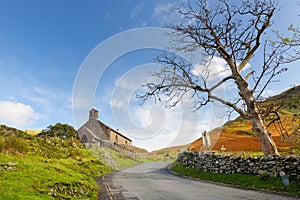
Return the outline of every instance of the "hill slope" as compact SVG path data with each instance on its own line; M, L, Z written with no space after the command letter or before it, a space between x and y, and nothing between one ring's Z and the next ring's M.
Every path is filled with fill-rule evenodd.
M91 156L91 151L84 148L82 144L75 140L50 137L43 137L33 136L21 131L4 125L0 125L0 199L92 199L96 199L99 188L94 179L105 173L111 172L115 168L119 168L126 167L137 164L138 162L119 152L112 150L107 150L103 149L102 152L93 152L98 154L98 157ZM106 157L101 156L105 154Z
M270 98L261 103L261 106L275 106L279 105L283 108L279 112L283 127L278 123L274 123L268 127L268 129L272 135L273 138L278 147L279 152L284 153L300 153L300 85ZM261 151L261 145L257 136L253 133L250 121L239 117L234 120L229 121L222 126L209 132L212 144L211 149L218 151L220 150L222 146L226 148L226 151L237 152L256 152ZM192 142L190 146L191 150L196 152L207 149L203 146L202 137L197 140ZM271 121L275 116L270 116L268 120Z

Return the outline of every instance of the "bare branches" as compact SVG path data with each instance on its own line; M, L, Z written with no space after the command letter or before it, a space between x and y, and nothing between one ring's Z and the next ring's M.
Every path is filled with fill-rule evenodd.
M206 95L195 94L198 92L208 92L208 90L205 86L204 79L200 79L196 77L191 73L192 67L191 65L181 60L178 60L175 56L164 54L157 58L157 61L166 65L160 71L152 73L152 76L156 78L157 82L151 82L142 86L148 90L148 92L144 94L139 94L136 96L144 101L152 97L156 100L162 101L167 99L170 107L176 106L180 102L184 95L188 94L191 92L198 97L198 101L195 103L195 107L200 107L208 103L208 99L204 97ZM197 82L203 84L203 86L196 84Z
M223 84L227 81L231 79L233 79L233 77L231 76L227 76L229 77L225 77L225 78L218 82L209 89L210 92L211 90L211 92L222 85Z
M171 41L171 48L175 48L177 51L190 52L194 52L200 49L200 56L206 56L206 63L199 63L204 69L199 73L195 73L195 67L186 61L176 56L168 54L163 54L157 57L157 61L165 66L161 70L152 74L157 80L144 85L148 92L137 96L145 101L152 97L157 100L164 100L169 101L169 106L176 106L184 95L191 94L195 99L195 108L198 109L212 101L217 101L231 108L237 112L243 117L248 118L262 114L259 110L258 101L266 88L273 80L278 75L287 69L281 65L300 59L300 50L294 50L300 44L299 30L290 25L289 30L295 33L290 37L285 37L274 31L277 40L273 40L266 38L264 34L272 26L272 19L276 9L276 0L248 0L236 1L220 0L216 1L200 0L190 0L187 6L176 10L182 16L182 22L173 27L174 31L170 33ZM226 86L227 81L232 81L233 86L237 89L237 96L233 97L236 101L225 99L217 95L216 90ZM221 72L217 72L220 76L213 77L211 71L214 67L212 61L215 57L223 59L229 72L222 76ZM244 72L250 61L261 46L263 43L262 50L263 58L262 65L252 69L252 71ZM248 88L251 81L252 88Z
M211 2L208 5L207 1L196 1L194 4L190 3L187 10L183 9L178 9L179 14L183 17L183 23L175 26L173 34L177 36L181 36L181 45L178 45L178 41L175 42L178 50L192 51L196 48L203 48L206 53L211 56L217 55L221 55L225 60L230 58L234 61L241 62L239 72L246 65L260 44L260 39L262 34L270 24L270 20L274 13L274 1L262 1L248 2L246 1L235 4L229 1L222 0L215 4Z
M210 98L219 102L227 106L232 108L237 112L243 117L247 119L251 118L250 117L250 115L246 112L244 111L234 103L232 103L216 96L210 95Z
M300 59L300 52L299 48L300 44L299 39L299 33L298 29L292 28L292 24L289 28L294 33L290 37L286 36L280 35L278 31L272 31L276 36L274 40L265 40L263 48L263 61L259 75L256 76L254 80L255 84L252 90L258 92L256 99L259 99L267 87L272 81L275 77L288 70L284 65L295 61ZM257 91L259 87L261 89L258 91Z
M201 0L190 0L187 6L177 10L182 18L182 22L174 26L170 36L172 40L170 48L187 53L197 53L207 59L204 63L199 63L197 67L177 56L171 55L166 53L159 56L156 61L164 65L161 70L151 75L157 79L144 85L147 92L137 96L144 101L153 98L160 101L167 101L169 106L176 106L182 99L186 95L192 96L195 101L194 106L196 110L206 105L210 102L218 102L240 114L243 118L250 119L254 132L259 136L265 155L278 154L276 146L267 129L268 125L281 120L276 110L276 106L264 108L260 106L260 99L264 91L276 76L287 70L284 64L300 59L300 52L299 48L300 42L299 30L290 25L289 29L293 34L285 37L274 30L275 39L268 39L265 34L272 25L272 19L276 9L276 0L245 0L237 1L219 0L215 1ZM230 80L231 85L230 95L236 90L235 96L230 98L218 96L218 89L225 88ZM256 54L262 54L262 64L246 71L250 61ZM220 71L216 69L212 61L217 58L225 62L224 69ZM201 70L195 69L201 66ZM268 122L262 121L266 118Z
M254 13L249 11L245 13L250 13L254 16L257 16L257 18L255 22L254 21L256 31L257 31L255 38L255 42L250 40L249 49L246 56L241 63L238 68L238 71L241 71L246 65L249 62L253 55L260 45L260 43L261 37L263 33L270 25L271 21L271 17L273 16L275 9L275 7L271 7L271 9L268 9L268 6L265 10L263 9L258 13ZM265 20L260 19L265 16ZM251 44L253 42L254 44L251 48Z

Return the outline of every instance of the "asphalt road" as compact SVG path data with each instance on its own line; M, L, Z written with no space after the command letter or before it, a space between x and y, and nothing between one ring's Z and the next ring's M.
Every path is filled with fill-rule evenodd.
M102 191L98 194L100 199L105 199L128 200L126 199L139 200L216 200L220 199L231 200L286 200L298 199L297 198L270 193L224 186L209 183L185 178L170 173L166 168L169 163L146 163L137 166L122 170L116 172L105 176L99 181L102 187Z

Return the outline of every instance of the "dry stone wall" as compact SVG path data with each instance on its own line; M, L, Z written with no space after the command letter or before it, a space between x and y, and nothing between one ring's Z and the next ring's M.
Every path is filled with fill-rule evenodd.
M176 163L181 164L188 168L197 168L201 170L206 172L219 173L231 174L236 173L244 174L261 175L266 174L272 176L279 176L288 175L292 178L299 178L300 174L300 156L279 156L253 157L248 157L224 155L213 154L207 153L184 152L179 154Z

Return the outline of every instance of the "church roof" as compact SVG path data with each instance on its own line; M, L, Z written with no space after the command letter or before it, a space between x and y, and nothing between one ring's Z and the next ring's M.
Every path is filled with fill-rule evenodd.
M116 133L122 137L130 141L131 142L133 141L127 137L123 135L118 131L110 127L102 122L98 120L99 123L109 129Z

